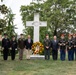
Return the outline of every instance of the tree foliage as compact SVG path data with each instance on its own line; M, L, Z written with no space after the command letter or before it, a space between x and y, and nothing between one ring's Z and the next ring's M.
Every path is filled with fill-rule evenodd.
M8 33L9 38L10 38L14 35L16 35L15 29L17 29L15 24L14 23L14 18L15 14L13 14L11 9L9 9L8 13L5 17L5 19L7 23L6 27L4 29L5 32Z
M0 11L3 15L4 14L8 13L8 9L6 5L5 7L4 3L3 5L0 5Z
M8 10L7 5L6 7L3 3L3 5L0 5L0 17L1 15L1 14L5 16L8 12ZM2 18L0 18L0 35L2 33L3 29L6 25L6 20Z
M14 18L15 14L13 14L11 9L9 7L8 9L6 5L5 7L4 3L3 5L0 5L0 12L3 16L3 18L0 18L0 34L7 33L10 39L12 36L12 35L16 34L14 29L16 29L15 25L16 26L15 24L14 26Z

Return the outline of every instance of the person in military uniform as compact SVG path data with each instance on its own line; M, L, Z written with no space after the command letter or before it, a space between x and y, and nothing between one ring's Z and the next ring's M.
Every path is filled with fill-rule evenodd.
M58 52L59 44L58 46L59 41L57 40L57 36L54 36L51 44L52 50L52 56L53 60L57 60L58 58Z
M2 44L3 54L3 59L6 60L8 59L9 50L10 46L10 41L7 34L5 32L4 37L2 40Z
M50 53L51 41L49 38L49 35L47 34L45 39L44 40L44 50L45 60L49 60L50 58Z
M26 54L26 59L30 59L30 55L32 54L32 49L31 49L33 44L33 40L32 40L30 35L28 35L27 40L26 38L25 42Z
M60 38L59 42L60 54L60 58L63 62L65 60L66 52L66 41L63 33L61 36L61 40Z
M74 61L74 53L75 55L75 61L76 59L76 34L73 34L73 39L72 37L73 45L73 58L72 58Z
M72 35L70 34L69 33L67 45L68 56L68 60L71 61L73 60L73 46Z
M20 34L20 38L18 40L18 45L19 55L19 59L22 60L23 58L23 54L25 47L25 42L24 35L22 34Z
M11 44L10 48L11 46L11 59L14 60L15 58L15 53L16 55L15 51L17 50L17 42L14 35L13 37L12 35L12 39L10 43Z

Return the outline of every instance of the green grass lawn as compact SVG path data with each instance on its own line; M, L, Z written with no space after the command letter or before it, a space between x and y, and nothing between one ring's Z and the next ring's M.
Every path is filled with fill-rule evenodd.
M59 59L56 61L51 60L53 59L47 60L27 60L24 58L21 62L18 58L18 56L16 56L16 60L14 61L11 60L9 55L9 59L6 61L5 62L2 58L2 56L0 56L0 75L76 75L76 61L71 61L65 60L67 61L60 61Z

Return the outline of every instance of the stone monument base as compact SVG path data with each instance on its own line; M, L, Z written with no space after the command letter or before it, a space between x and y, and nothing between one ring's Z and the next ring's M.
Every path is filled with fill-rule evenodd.
M45 59L45 56L43 55L30 55L30 59Z

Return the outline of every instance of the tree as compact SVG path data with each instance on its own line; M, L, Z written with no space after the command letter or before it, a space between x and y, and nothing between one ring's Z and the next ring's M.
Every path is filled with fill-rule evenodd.
M13 37L11 36L15 34L16 34L14 29L16 29L15 25L16 26L15 24L14 26L14 18L15 14L13 14L11 9L10 8L6 8L8 7L6 6L4 4L0 6L0 11L3 16L4 14L4 17L0 19L0 34L4 33L4 32L8 33L9 38Z
M5 16L8 12L8 10L7 5L6 7L3 3L3 5L0 5L0 16L1 14ZM0 18L0 35L2 33L3 29L6 25L6 20L2 18Z
M8 13L5 17L5 19L7 23L6 27L4 29L5 32L8 33L9 38L10 38L14 35L16 35L15 29L17 29L16 26L15 24L14 26L14 18L15 14L13 14L11 9L9 9Z
M41 28L40 29L40 41L43 41L43 37L44 38L46 33L47 33L51 36L55 35L54 34L58 36L59 37L61 33L66 33L66 34L70 32L71 33L76 31L75 21L76 19L75 17L76 13L76 9L75 11L76 5L76 1L74 0L70 1L72 0L48 0L43 3L44 4L39 3L35 3L33 2L29 5L25 6L21 6L21 10L20 8L23 23L25 27L25 31L24 29L26 35L27 35L29 31L31 35L32 32L33 34L33 29L31 26L30 28L26 27L26 21L31 20L33 20L34 12L39 12L40 14L40 20L43 21L47 21L48 25L47 23L47 27Z
M73 29L75 33L75 30L74 29L76 29L74 25L73 20L69 20L74 18L73 17L74 14L76 14L74 13L76 12L72 13L73 15L70 15L70 12L69 14L68 10L71 10L71 8L73 11L76 9L72 9L72 8L71 6L73 6L74 1L64 0L54 0L52 1L49 0L43 4L47 7L45 7L45 12L47 13L45 13L47 18L48 24L48 25L52 31L53 32L52 33L56 32L58 36L62 33L68 33L68 32L72 33L73 31ZM75 6L76 6L76 5L75 4ZM72 27L73 27L73 28L72 29ZM52 29L53 29L54 30L52 30ZM76 2L76 1L75 1L75 2ZM72 11L71 11L71 12L72 12Z

